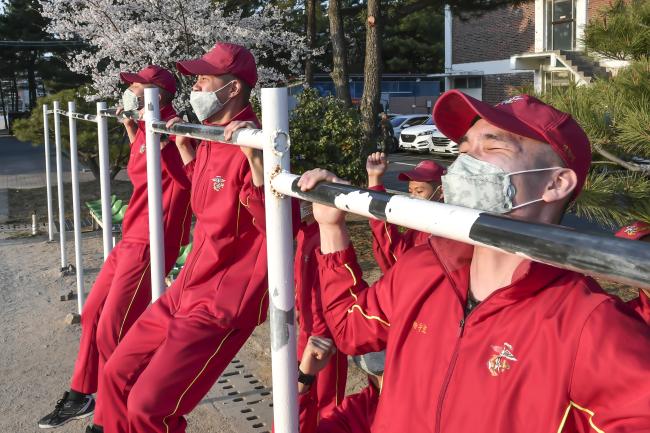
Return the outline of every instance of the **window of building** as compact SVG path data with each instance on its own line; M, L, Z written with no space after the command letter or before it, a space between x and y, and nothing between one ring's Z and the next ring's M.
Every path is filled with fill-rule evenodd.
M480 89L482 86L482 81L481 77L455 77L454 80L454 88L459 89Z
M576 0L546 0L545 8L546 34L546 46L548 50L573 50L575 47L575 20Z

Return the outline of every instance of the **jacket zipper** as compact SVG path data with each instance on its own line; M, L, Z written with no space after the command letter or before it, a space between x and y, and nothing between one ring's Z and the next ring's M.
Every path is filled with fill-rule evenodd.
M503 289L499 289L493 292L475 307L465 316L459 321L459 332L458 337L447 372L440 391L436 413L435 430L436 433L440 433L441 425L441 418L444 399L449 384L459 355L459 349L460 343L464 335L465 326L469 317L479 308L494 295ZM454 285L453 280L450 280Z
M459 352L459 348L461 340L464 334L464 329L466 318L460 319L459 328L459 334L445 378L443 382L439 396L437 408L436 412L435 431L436 433L440 433L441 419L442 409L445 395L454 369L456 364Z
M203 177L204 173L206 170L210 156L209 151L210 153L210 149L208 145L203 142L200 145L204 146L207 153L207 155L201 168L197 178L196 179L197 186L202 184ZM204 207L205 200L203 200L203 203L200 203L201 207ZM205 189L208 190L207 189L207 185ZM197 152L198 154L198 150L197 148Z

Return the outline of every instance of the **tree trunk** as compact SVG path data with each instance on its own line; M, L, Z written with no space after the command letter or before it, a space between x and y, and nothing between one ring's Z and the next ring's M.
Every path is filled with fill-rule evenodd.
M36 104L37 95L36 82L35 71L36 55L30 57L30 62L28 66L28 85L29 101L28 105L30 110L34 108Z
M329 0L328 14L330 29L330 36L332 44L333 60L333 69L331 74L335 88L337 97L343 101L348 106L352 106L349 88L347 65L347 54L345 42L343 23L340 8L340 0Z
M311 50L315 49L316 29L316 0L305 0L306 20L307 47ZM313 87L313 81L314 67L311 57L306 59L305 66L305 82L308 87Z
M5 129L9 129L8 120L8 108L4 97L3 84L2 80L0 80L0 103L2 106L4 122Z
M382 60L381 55L381 42L382 24L380 6L380 0L368 0L367 4L366 39L366 46L364 70L364 87L361 105L362 127L364 138L364 148L360 149L360 159L363 162L369 153L376 150L377 138L377 128L380 100L380 91L381 69Z

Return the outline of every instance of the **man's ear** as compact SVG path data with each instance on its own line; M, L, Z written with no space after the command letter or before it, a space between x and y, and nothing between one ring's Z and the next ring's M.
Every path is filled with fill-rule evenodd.
M541 198L547 203L561 201L570 197L577 186L578 181L576 173L572 170L567 168L561 168L552 172L551 177L547 183L545 190Z
M241 82L237 79L233 80L234 85L231 89L230 96L230 98L234 98L240 94L241 94L243 90L243 86Z

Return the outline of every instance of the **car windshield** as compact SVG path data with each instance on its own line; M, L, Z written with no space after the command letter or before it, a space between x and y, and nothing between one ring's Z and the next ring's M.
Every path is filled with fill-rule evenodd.
M423 125L434 125L434 123L432 117L430 117L423 123L421 124Z
M397 127L401 125L404 121L408 119L407 117L403 116L399 116L390 120L391 123L393 127Z

